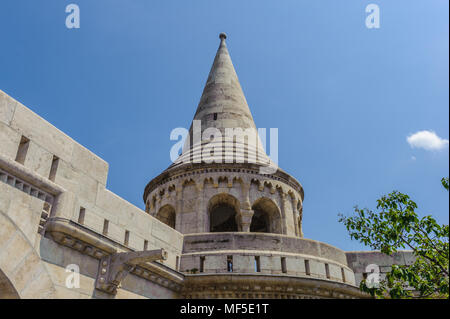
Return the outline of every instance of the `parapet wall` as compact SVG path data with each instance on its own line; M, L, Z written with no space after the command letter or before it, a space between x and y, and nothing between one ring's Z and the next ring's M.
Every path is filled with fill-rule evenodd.
M351 285L355 285L355 280L353 272L347 265L345 252L325 243L312 240L274 234L252 233L207 233L199 234L185 235L180 270L187 273L198 273L202 272L206 274L219 273L262 274L283 275L327 280L345 283ZM228 265L228 257L232 262L232 270Z

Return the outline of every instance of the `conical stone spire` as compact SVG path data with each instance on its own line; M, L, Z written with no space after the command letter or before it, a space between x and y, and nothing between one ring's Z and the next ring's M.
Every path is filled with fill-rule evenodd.
M286 218L283 226L273 224L271 228L286 234L301 234L301 204L304 196L302 187L298 181L280 168L268 158L257 133L257 129L231 60L226 43L226 35L221 32L219 46L192 123L181 155L165 170L149 182L145 188L143 197L148 212L156 217L159 213L162 221L167 212L160 205L171 205L175 214L175 228L183 233L198 233L211 231L212 224L221 224L221 217L209 218L214 205L223 204L235 210L238 229L249 232L253 213L250 197L251 186L255 192L264 192L266 187L270 187L270 194L263 193L277 203L281 200L281 207L288 207L296 212L287 217L273 213L280 218ZM227 215L223 215L224 221L234 220ZM280 193L291 195L280 198ZM273 146L270 142L270 152L274 151ZM230 138L230 129L234 134ZM245 133L239 136L238 131ZM227 187L228 191L224 191L223 187ZM218 151L220 158L216 157ZM261 134L261 139L266 138ZM208 158L208 153L213 155ZM297 197L297 201L291 200Z
M173 167L183 163L222 162L220 163L248 162L263 165L268 165L270 161L262 147L254 121L234 68L226 44L226 35L222 32L219 36L220 44L208 77L189 132L190 139L187 139L181 156L174 162ZM219 136L213 134L216 130L220 132ZM240 137L234 137L230 134L238 135L241 131ZM213 157L205 156L207 154L213 154ZM205 153L205 146L209 148Z

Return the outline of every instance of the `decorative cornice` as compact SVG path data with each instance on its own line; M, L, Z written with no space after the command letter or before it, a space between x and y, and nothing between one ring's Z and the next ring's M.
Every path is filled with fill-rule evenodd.
M362 292L358 288L343 283L339 283L318 279L310 279L286 276L268 275L251 275L229 274L203 274L201 275L186 275L184 287L181 293L184 298L254 298L311 299L324 298L343 299L370 298L370 296Z
M181 178L194 176L199 174L222 173L241 173L252 174L263 179L270 179L282 182L295 189L300 195L303 202L304 194L303 188L299 182L290 175L279 168L275 174L263 174L259 173L260 165L247 163L220 164L214 163L209 164L201 163L190 163L179 166L173 168L169 168L149 182L145 188L143 196L144 203L145 202L149 194L158 187L168 182L176 180Z
M52 196L56 196L66 191L64 188L56 184L48 179L41 176L37 174L33 171L21 164L17 162L7 158L0 154L0 169L1 169L12 175L16 178L24 181L43 191L52 195Z

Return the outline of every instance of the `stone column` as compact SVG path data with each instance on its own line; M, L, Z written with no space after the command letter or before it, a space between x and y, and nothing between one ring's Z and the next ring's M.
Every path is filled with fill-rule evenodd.
M242 200L240 209L240 213L238 217L238 221L237 222L240 228L239 230L243 232L250 232L250 228L251 222L254 212L251 208L251 205L249 197L250 183L247 183L243 182L242 185Z
M242 207L239 215L237 215L238 219L238 221L237 222L240 227L239 231L246 232L250 232L250 227L254 211L250 209L242 209Z
M162 198L158 193L155 203L155 207L154 216L156 217L158 213L161 206L161 202Z
M150 198L150 193L147 198L148 198L149 202L149 213L152 217L153 216L156 214L155 211L156 200L154 205L153 201L153 197Z
M298 220L299 218L299 213L297 210L297 206L298 200L294 198L292 201L293 211L293 217L295 230L295 234L296 236L300 236L300 232Z
M203 195L204 186L200 180L198 184L196 184L198 199L196 204L197 208L197 232L201 233L202 232L208 232L205 220L206 220L205 216L206 212L204 210L204 193Z
M281 202L281 218L281 226L282 234L287 234L287 226L286 209L286 201L288 200L286 195L284 192L280 192Z
M251 209L251 205L249 197L250 185L250 183L248 183L242 182L242 197L241 208L244 209L249 210Z
M176 222L175 229L180 232L182 232L181 228L182 212L182 207L183 203L182 196L182 187L176 187L176 202L175 206Z

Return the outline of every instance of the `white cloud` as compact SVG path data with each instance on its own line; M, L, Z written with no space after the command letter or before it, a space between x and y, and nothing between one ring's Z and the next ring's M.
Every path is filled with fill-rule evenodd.
M407 141L412 148L421 148L432 151L437 150L441 150L449 145L449 140L440 138L435 132L427 130L419 131L407 137Z

